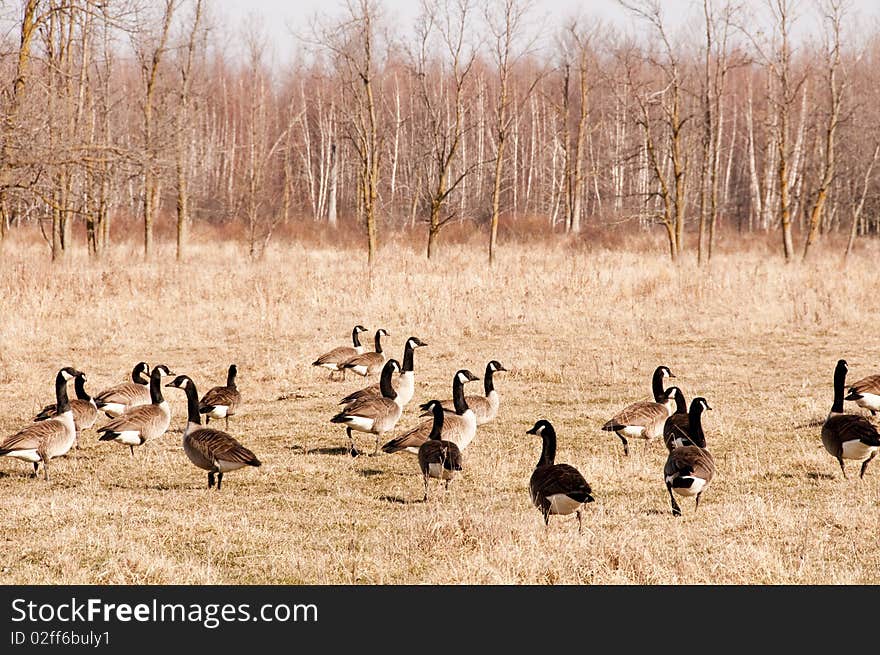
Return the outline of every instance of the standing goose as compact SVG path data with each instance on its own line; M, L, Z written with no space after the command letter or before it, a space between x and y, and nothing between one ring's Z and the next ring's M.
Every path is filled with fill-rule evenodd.
M666 447L671 451L675 446L692 445L688 439L689 432L689 424L690 420L687 403L683 393L679 388L675 387L676 390L674 398L675 402L675 411L665 420L663 431L663 436Z
M475 414L468 404L464 392L464 383L480 379L467 369L460 369L453 378L453 398L456 412L446 412L441 430L442 439L455 443L462 452L468 446L475 436L477 424ZM422 422L410 430L384 444L382 450L387 453L394 453L404 450L417 454L420 447L428 439L433 427L433 419ZM427 403L419 406L423 410L422 417L430 414Z
M470 395L466 397L467 404L475 413L477 426L487 423L496 417L500 403L500 396L494 387L493 380L494 373L507 370L498 360L492 360L487 364L484 379L484 396ZM454 400L445 400L442 405L448 410L454 410Z
M208 390L199 402L198 411L206 416L206 425L210 423L210 418L225 418L227 430L229 417L235 415L236 409L242 397L236 386L237 367L234 363L228 367L227 381L225 386L216 386Z
M246 448L226 432L201 426L201 411L195 384L187 375L180 375L164 386L183 389L187 397L188 420L183 437L183 449L189 459L195 466L208 471L208 489L213 488L217 473L216 490L220 490L224 473L247 466L258 467L262 464L252 451Z
M414 373L413 369L415 348L427 346L427 344L416 337L412 336L406 342L401 372L392 378L392 385L397 394L397 402L404 408L414 396ZM354 392L344 397L339 404L346 405L363 398L381 396L380 383L376 383Z
M616 414L602 426L602 430L616 432L623 444L625 456L629 454L627 437L649 440L659 437L663 434L664 426L667 419L672 413L675 400L675 394L679 392L678 388L673 386L666 390L660 400L655 402L643 401L631 404Z
M869 410L873 416L880 410L880 374L873 374L859 380L850 386L844 400L853 401L859 406Z
M376 446L374 454L378 452L380 436L393 429L401 415L402 408L396 400L398 394L394 391L391 381L393 374L401 369L398 361L394 359L389 359L382 369L380 378L381 396L364 398L353 402L331 418L330 423L345 424L350 444L350 453L354 458L359 454L354 444L352 430L376 434Z
M543 514L545 525L549 525L549 516L576 513L578 524L578 533L582 533L582 509L584 504L594 501L591 487L579 471L571 465L555 463L557 440L555 429L548 420L540 419L526 434L540 435L542 439L542 449L540 458L530 478L529 485L530 496L533 503Z
M114 386L102 391L95 396L95 401L97 408L105 413L108 417L113 418L119 416L130 407L150 404L149 380L150 368L146 362L138 362L132 371L131 375L132 381Z
M359 338L360 333L368 330L361 325L355 325L352 331L352 338L353 346L339 346L319 356L312 364L314 366L324 367L330 371L329 378L333 379L333 374L342 371L342 379L344 379L344 371L340 365L351 358L363 353L364 349Z
M848 368L845 360L841 359L837 363L834 374L834 401L830 412L821 430L821 440L826 450L837 459L845 479L847 477L843 459L863 460L859 477L863 478L869 462L875 457L880 446L880 434L875 426L864 416L858 415L843 414L844 386Z
M432 400L425 403L425 409L433 413L433 422L432 429L427 440L418 449L418 460L424 483L424 501L428 500L428 478L432 478L445 481L445 488L448 489L449 482L454 478L456 471L462 471L462 460L461 451L455 443L441 438L442 429L445 411L440 401Z
M366 352L352 357L344 361L340 366L343 371L347 370L351 370L360 375L366 377L381 372L386 360L386 356L382 349L381 338L390 334L384 329L380 329L375 333L374 340L375 352Z
M57 415L40 422L32 423L18 432L4 439L0 446L0 456L7 456L33 463L34 477L36 478L40 462L44 464L44 479L49 482L48 461L66 454L76 441L76 429L67 391L67 381L83 374L72 367L64 367L58 371L55 381L56 403Z
M669 452L664 468L664 478L671 503L673 516L681 516L681 510L672 492L684 497L695 497L695 512L698 508L701 494L713 479L715 471L714 459L706 448L706 442L701 423L701 415L704 410L712 410L703 397L695 397L691 403L689 413L689 432L691 445L673 447Z
M70 405L73 412L74 423L76 431L76 437L73 448L78 448L78 439L82 430L90 429L95 424L98 414L97 406L94 400L84 389L85 375L81 373L74 378L75 391L77 398L70 401ZM37 422L56 417L58 415L56 402L43 407L33 420Z
M170 408L162 393L161 380L162 376L170 376L174 374L164 365L158 365L151 370L149 391L151 398L151 404L132 407L97 430L100 435L99 441L116 441L129 446L131 456L134 456L134 446L138 446L163 435L169 427L171 418Z

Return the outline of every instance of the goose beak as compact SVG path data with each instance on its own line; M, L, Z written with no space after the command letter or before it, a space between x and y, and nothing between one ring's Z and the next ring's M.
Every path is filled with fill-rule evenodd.
M585 502L590 503L588 502L593 502L595 501L595 497L591 494L589 494L586 499Z

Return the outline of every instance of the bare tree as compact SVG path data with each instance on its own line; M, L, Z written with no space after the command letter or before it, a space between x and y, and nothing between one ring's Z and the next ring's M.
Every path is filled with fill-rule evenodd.
M322 28L317 36L318 45L329 50L334 56L345 90L344 96L352 105L342 129L357 154L359 166L358 181L358 204L366 226L368 253L368 263L371 269L378 250L377 221L381 154L383 141L377 116L376 81L380 69L376 50L377 44L378 23L381 16L380 6L376 0L345 0L345 17L336 25Z
M159 165L156 138L156 129L154 113L159 76L159 69L167 50L167 44L174 13L179 0L164 0L162 17L158 34L153 34L146 24L141 25L134 43L141 70L143 85L143 103L142 107L143 139L142 165L143 183L142 207L144 224L144 256L149 257L153 250L153 225L159 207L160 193Z
M531 50L533 41L519 47L519 42L526 27L527 17L533 6L532 0L496 0L487 7L486 18L490 33L491 52L497 75L497 95L495 101L495 117L493 131L496 146L493 178L490 223L489 258L490 265L495 261L506 143L510 132L511 123L515 117L517 109L511 87L512 77L515 65ZM518 99L523 103L538 82L537 77L531 83L526 93Z
M183 55L178 64L178 71L180 76L178 105L175 130L175 160L177 195L176 210L177 208L176 259L182 260L187 239L187 230L190 219L189 206L189 171L191 155L191 137L192 129L190 112L193 66L198 34L202 15L202 0L195 0L190 31L183 48Z
M824 156L821 163L821 177L809 213L809 227L807 237L804 244L803 259L807 260L811 247L817 238L830 187L834 178L836 163L836 136L840 124L844 97L848 84L846 78L839 79L846 72L842 70L841 53L841 31L845 10L843 0L824 0L824 19L827 27L825 57L826 65L825 69L829 108L824 133Z
M430 204L428 223L427 255L429 259L434 255L437 237L442 227L455 217L454 211L443 217L443 209L449 197L459 186L470 171L468 167L453 176L453 168L466 128L465 97L476 55L475 46L466 42L471 6L470 0L423 0L417 31L419 41L415 67L419 95L426 122L427 153L424 179L427 185L426 196ZM435 34L439 39L442 53L438 61L431 57L431 44Z
M650 61L653 67L661 73L661 88L656 90L650 87L637 89L632 66L627 66L629 80L640 111L638 122L642 128L648 158L659 187L659 194L663 204L662 223L667 231L671 260L677 260L684 247L683 240L686 195L687 167L683 150L685 124L689 117L684 114L683 100L684 82L678 56L668 37L659 3L655 0L641 0L634 2L618 0L620 4L648 23L656 32L661 42L661 53ZM657 129L662 131L668 144L668 161L672 170L667 172L666 160L662 151Z

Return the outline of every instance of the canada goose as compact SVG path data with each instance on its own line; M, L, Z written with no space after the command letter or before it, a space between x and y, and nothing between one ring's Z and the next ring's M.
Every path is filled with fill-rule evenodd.
M424 501L428 500L428 478L432 478L445 481L445 488L448 489L449 482L454 478L456 471L462 471L462 460L461 451L455 443L450 441L441 439L441 435L445 412L440 401L432 400L424 404L426 410L431 412L433 416L432 429L427 440L420 445L418 452L418 460L424 483Z
M541 419L526 433L541 436L542 440L542 449L540 458L530 478L529 485L530 496L533 503L543 514L545 525L549 525L549 516L576 513L578 524L578 532L582 533L582 508L585 503L594 501L591 487L579 471L570 464L555 464L557 438L555 430L549 420Z
M467 369L460 369L453 378L453 398L455 406L455 412L446 412L444 418L441 431L442 439L453 442L463 451L473 439L476 433L476 418L472 409L468 406L464 392L464 383L480 379ZM384 444L382 450L387 453L394 453L403 450L417 454L420 447L429 437L433 426L433 419L422 422L410 430ZM426 403L419 406L423 411L422 416L430 415Z
M415 388L413 366L415 348L427 346L427 344L416 337L412 336L406 341L401 372L392 378L392 385L397 394L397 402L404 408L413 397ZM382 396L379 383L375 383L364 388L354 392L344 397L339 404L346 405L362 398Z
M380 379L382 396L363 398L352 403L330 419L330 423L338 423L345 424L350 444L350 454L354 457L359 454L354 444L352 430L376 434L376 446L374 454L378 452L380 436L393 429L401 414L402 408L396 401L397 395L392 386L391 381L393 375L401 369L398 361L394 359L389 359L382 368Z
M113 418L121 415L127 408L142 405L150 404L151 400L149 390L149 380L150 368L146 362L138 362L132 371L131 375L132 381L113 386L98 393L94 398L97 408L105 413L108 417Z
M477 426L487 423L496 417L500 403L500 396L494 387L493 380L494 373L507 370L498 360L491 360L486 367L484 378L484 395L467 395L466 400L469 407L474 411ZM454 411L454 402L451 398L442 402L445 410Z
M690 422L688 407L684 395L677 386L674 398L675 402L675 411L665 420L663 431L663 436L665 444L668 450L672 450L675 446L692 445L688 439L689 431L689 420Z
M602 431L615 431L623 443L625 456L629 454L627 438L638 438L650 440L662 435L666 419L672 414L675 397L678 388L673 386L667 389L659 402L642 401L631 404L616 414L602 426Z
M187 397L188 422L183 434L183 449L189 459L195 466L208 471L208 488L213 488L217 473L217 490L220 490L224 473L247 466L259 467L261 463L254 453L226 432L201 426L201 410L195 383L187 375L180 375L164 386L183 389Z
M164 365L158 365L151 370L149 391L151 398L151 404L131 407L122 414L96 430L100 434L99 441L110 441L114 440L129 446L131 456L134 456L134 446L143 444L148 441L162 436L169 427L171 418L170 408L162 393L161 382L161 377L175 375Z
M227 430L229 417L235 415L236 409L241 399L241 395L236 386L237 366L231 363L228 369L226 386L216 386L208 390L199 402L199 413L205 414L206 425L210 423L210 418L225 418Z
M73 414L76 436L73 448L78 448L78 441L81 431L92 428L98 418L98 412L95 400L85 391L84 384L86 379L83 373L74 378L75 391L77 398L69 401ZM42 421L57 416L57 403L45 405L34 418L35 422Z
M837 363L834 374L834 398L831 410L821 429L821 440L826 450L837 459L845 479L847 477L843 459L863 460L860 472L860 479L864 476L868 464L875 457L880 446L880 434L875 426L864 416L851 414L843 414L844 388L848 368L845 360L841 359Z
M36 478L40 462L44 464L44 479L49 482L48 460L67 454L76 439L76 429L67 391L67 381L85 374L71 367L63 367L56 375L55 384L57 416L31 424L0 442L0 456L7 456L33 463L34 476Z
M706 443L701 424L701 415L704 410L712 410L705 398L697 397L692 400L689 412L689 432L691 445L673 447L670 451L664 466L664 480L669 494L673 516L681 516L681 510L672 492L682 496L695 497L695 512L698 508L701 495L714 477L715 469L714 459L706 448Z
M860 407L867 409L874 415L880 410L880 374L875 374L863 378L851 385L848 390L850 392L845 396L844 400L853 401Z
M343 380L345 372L341 367L342 363L353 357L364 353L364 348L360 342L359 333L367 331L367 329L361 325L355 325L352 331L352 338L353 346L341 346L334 348L318 357L311 365L323 367L330 371L329 378L333 379L333 374L341 371Z
M391 335L384 329L380 329L375 333L374 340L375 352L366 352L349 358L339 365L342 370L351 370L360 375L366 377L381 372L387 358L382 350L381 337Z

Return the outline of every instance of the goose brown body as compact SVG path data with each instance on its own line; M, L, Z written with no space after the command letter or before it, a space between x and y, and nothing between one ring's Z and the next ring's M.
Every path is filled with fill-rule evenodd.
M65 367L58 371L55 381L56 397L56 416L42 421L32 423L21 430L5 438L0 444L0 456L6 456L33 463L35 477L41 462L44 466L44 480L49 481L48 461L67 454L76 441L76 429L66 387L67 381L83 374L72 367Z
M228 421L230 416L234 416L241 400L241 395L236 384L237 368L236 364L231 364L228 369L226 385L213 387L206 392L199 402L198 411L205 416L207 425L211 418L224 418L228 430Z
M453 378L453 394L456 404L456 412L445 411L441 432L441 438L456 444L459 449L463 451L472 441L476 434L477 425L475 414L467 404L463 389L463 385L467 382L480 379L466 369L460 369ZM382 448L383 452L390 453L405 451L416 454L423 443L428 440L433 428L433 419L428 419L384 444ZM428 415L427 404L419 406L423 411L422 416Z
M381 373L386 360L386 356L381 343L381 338L390 334L384 329L380 329L376 331L374 338L374 344L375 350L372 352L366 352L354 356L344 361L339 367L343 371L350 370L360 375L365 377Z
M697 397L692 400L688 414L689 419L687 445L674 445L670 450L664 465L664 477L674 516L681 516L681 511L674 494L687 497L695 497L695 511L698 507L701 495L711 482L715 474L715 464L713 456L706 448L706 441L701 422L701 415L704 410L711 410L705 398Z
M141 405L147 405L151 403L149 387L149 379L150 369L146 362L139 362L133 369L131 375L132 381L113 386L103 390L94 397L97 408L105 413L108 417L113 418L119 416L129 408Z
M834 373L834 398L831 410L821 429L821 441L826 451L837 459L843 475L847 477L844 463L845 459L861 460L860 478L863 478L868 465L875 457L880 447L880 434L875 426L864 416L843 413L844 390L846 374L848 369L846 361L842 359L837 362Z
M526 433L541 436L542 440L542 449L540 458L529 479L529 493L533 504L541 511L546 525L549 525L549 516L554 515L564 515L575 513L577 517L579 534L582 530L582 509L584 504L594 501L591 486L576 468L568 464L555 462L557 439L555 430L549 421L541 419Z
M102 426L97 430L100 435L99 441L116 441L130 447L130 455L134 456L134 446L140 446L163 435L168 429L171 419L171 413L170 408L161 391L161 379L163 375L168 376L173 375L166 365L157 365L150 373L150 387L151 403L147 405L142 405L131 407L122 414Z
M189 376L181 375L165 386L184 390L187 397L188 420L183 437L183 450L192 464L208 472L208 489L215 485L215 473L217 477L216 487L220 490L224 473L247 466L260 467L261 463L257 456L227 432L201 426L201 411L195 384Z
M359 338L360 333L366 331L366 328L361 325L355 325L352 331L352 346L339 346L321 355L312 362L312 366L317 366L325 368L329 370L331 379L334 373L342 371L344 376L344 370L342 370L341 365L348 360L363 353L364 349Z

